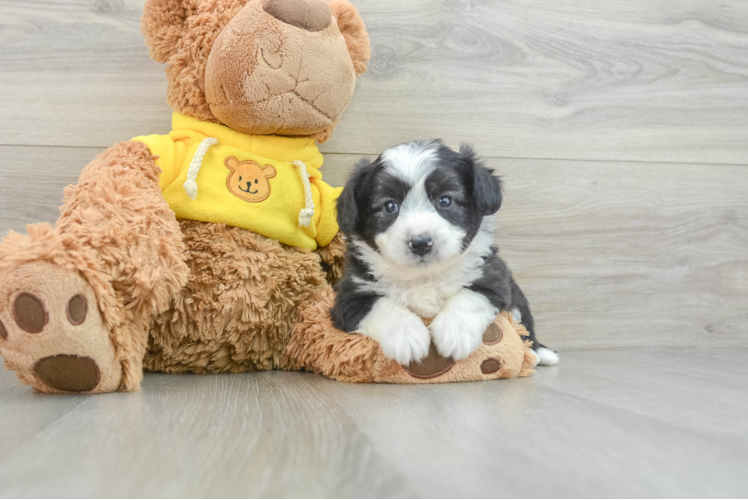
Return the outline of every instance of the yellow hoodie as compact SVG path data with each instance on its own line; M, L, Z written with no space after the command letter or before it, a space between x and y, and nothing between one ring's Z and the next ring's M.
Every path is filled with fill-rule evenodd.
M145 143L161 169L160 186L166 200L178 218L226 224L250 230L275 239L285 244L314 250L318 246L326 246L338 232L335 204L342 188L334 188L322 181L321 167L323 158L313 139L243 134L219 124L207 123L174 112L171 132L167 135L140 136L133 139Z

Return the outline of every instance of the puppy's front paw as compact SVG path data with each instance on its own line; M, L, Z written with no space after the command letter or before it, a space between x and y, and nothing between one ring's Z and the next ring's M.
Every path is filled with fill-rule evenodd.
M431 338L428 330L420 318L414 315L404 316L399 323L390 325L386 329L382 331L379 341L382 350L386 357L394 360L403 365L407 365L414 361L418 362L428 354Z
M437 350L443 357L450 357L456 360L467 358L471 354L481 345L482 337L487 325L466 314L458 314L450 312L441 312L434 320L429 327Z

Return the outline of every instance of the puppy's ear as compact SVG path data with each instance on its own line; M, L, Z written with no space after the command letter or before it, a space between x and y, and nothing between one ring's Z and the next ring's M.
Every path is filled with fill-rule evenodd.
M460 147L460 154L465 162L469 165L473 173L473 197L478 209L483 216L495 214L501 208L503 193L503 187L499 178L477 158L476 154L470 145L463 143Z
M345 235L353 235L358 226L360 194L365 179L372 168L372 164L371 160L364 158L357 163L344 188L337 201L337 217L338 225Z

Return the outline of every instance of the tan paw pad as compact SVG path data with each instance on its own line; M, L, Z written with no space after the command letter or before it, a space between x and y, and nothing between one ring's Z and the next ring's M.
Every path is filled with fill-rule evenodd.
M500 360L495 358L489 358L482 362L480 368L482 373L486 375L494 373L500 370L501 366Z
M86 317L87 311L87 302L84 296L80 294L77 294L68 302L67 311L68 320L74 325L78 325L82 324Z
M24 292L18 295L14 301L13 312L16 323L24 330L29 333L40 333L50 320L42 302L32 294Z
M484 345L494 345L499 343L503 338L503 332L500 326L496 323L492 323L487 329L483 336L482 341Z
M94 390L100 382L100 371L95 361L91 358L69 355L57 355L43 358L36 363L34 367L35 374L44 384L57 390L68 392L86 392Z
M429 351L426 357L419 362L412 362L407 366L402 367L412 376L419 379L428 379L437 377L449 371L455 364L454 360L441 356L432 341L429 348Z

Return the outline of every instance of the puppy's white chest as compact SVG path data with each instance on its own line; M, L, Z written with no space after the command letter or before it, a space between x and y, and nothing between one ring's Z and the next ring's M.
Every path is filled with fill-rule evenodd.
M425 318L433 318L442 310L447 299L444 294L444 291L434 287L428 286L406 291L403 298L408 308L415 313Z
M416 314L424 318L434 318L444 309L449 299L471 283L481 275L480 268L469 261L452 267L441 273L407 281L385 280L386 285L382 288L387 290L385 294Z

